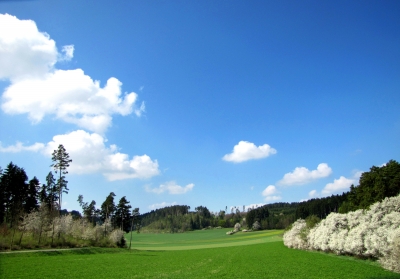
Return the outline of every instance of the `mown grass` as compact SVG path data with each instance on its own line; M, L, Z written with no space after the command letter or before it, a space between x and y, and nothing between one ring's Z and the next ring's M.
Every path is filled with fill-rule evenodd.
M281 241L282 230L272 230L247 233L238 233L229 236L225 233L231 229L213 229L215 230L199 231L194 231L185 233L173 234L133 234L132 239L132 248L142 250L186 250L223 247L247 245L276 241ZM128 234L124 237L129 240L131 236Z
M51 252L0 254L0 278L7 278L258 278L385 278L400 278L400 274L396 274L382 269L377 263L346 257L339 257L327 254L289 249L285 247L281 241L267 241L275 238L276 234L264 235L265 232L227 236L224 231L202 231L191 234L159 235L134 235L134 246L139 245L154 249L162 247L176 247L180 243L180 247L201 245L210 249L154 250L100 249L102 248ZM236 245L244 241L250 240L255 239L265 238L265 242L249 245L212 248L210 245L221 243Z

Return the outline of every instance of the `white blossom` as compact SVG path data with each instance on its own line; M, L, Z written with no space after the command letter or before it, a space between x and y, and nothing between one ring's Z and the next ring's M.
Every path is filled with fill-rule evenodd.
M382 265L386 268L400 273L400 195L395 197L385 199L370 206L370 210L359 210L345 214L331 213L323 220L313 228L308 231L305 220L299 219L293 224L291 229L284 234L283 239L285 245L291 248L319 250L339 254L345 254L366 257L378 258Z

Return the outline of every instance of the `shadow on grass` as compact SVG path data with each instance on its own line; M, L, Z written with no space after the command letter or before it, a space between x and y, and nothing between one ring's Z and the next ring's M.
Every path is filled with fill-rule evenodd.
M400 274L394 274L391 276L375 277L368 277L365 279L391 279L400 278Z

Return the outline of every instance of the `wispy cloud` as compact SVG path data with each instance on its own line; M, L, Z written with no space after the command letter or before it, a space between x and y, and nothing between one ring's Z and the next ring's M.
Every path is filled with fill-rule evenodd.
M162 184L157 188L151 188L150 186L146 185L145 187L145 191L154 193L159 194L166 192L170 194L184 194L190 191L192 191L195 185L192 183L185 186L184 187L179 185L174 181L170 181L163 184Z
M148 206L149 209L153 210L166 207L176 205L178 204L175 202L170 203L166 202L161 202L163 203L156 203Z
M28 151L37 152L43 150L45 146L43 143L36 143L32 145L27 146L20 142L18 142L14 145L6 146L8 147L3 147L2 143L0 141L0 152L7 153L16 153L24 151Z

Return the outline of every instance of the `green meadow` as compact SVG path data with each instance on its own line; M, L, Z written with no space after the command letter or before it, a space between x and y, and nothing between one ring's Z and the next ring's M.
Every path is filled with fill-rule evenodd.
M226 229L172 234L132 234L132 250L124 249L94 248L54 251L28 252L0 254L0 278L372 278L400 278L400 274L392 273L381 268L376 262L322 253L289 249L284 246L281 237L283 231L264 231L248 233L238 233L234 235L226 235ZM130 240L130 235L126 235L126 239Z

